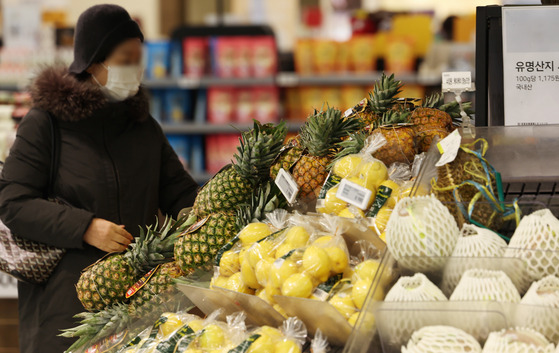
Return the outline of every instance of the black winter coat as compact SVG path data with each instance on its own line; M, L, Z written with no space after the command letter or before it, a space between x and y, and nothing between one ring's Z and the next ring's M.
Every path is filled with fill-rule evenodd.
M74 340L57 337L61 329L73 327L76 323L72 316L84 310L77 298L75 286L83 269L103 256L103 252L84 243L82 238L92 219L98 217L123 225L133 235L137 235L140 225L153 224L159 208L164 213L175 217L181 209L192 205L198 186L184 169L169 144L157 122L149 116L148 103L142 90L135 96L123 102L109 103L98 86L87 81L80 81L64 69L48 68L41 73L30 87L34 107L23 120L18 130L16 141L4 166L0 182L0 218L14 233L26 238L67 249L66 254L46 285L40 286L19 283L20 342L22 353L60 353L67 349ZM61 141L59 170L56 176L55 195L69 205L55 204L44 199L48 181L51 153L51 130L46 110L58 120Z

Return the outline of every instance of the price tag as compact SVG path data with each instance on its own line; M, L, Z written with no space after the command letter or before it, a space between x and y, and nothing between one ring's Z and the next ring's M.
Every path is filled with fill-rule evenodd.
M442 155L436 165L438 167L442 166L455 160L459 149L461 145L461 136L458 130L455 131L437 143L437 147Z
M351 108L347 109L344 113L344 117L348 117L352 115L353 113L353 108Z
M296 182L290 173L281 168L275 180L275 183L278 187L289 203L292 204L295 202L297 195L299 191L299 188Z
M372 193L369 189L363 187L355 183L351 182L346 179L342 179L339 186L336 196L340 199L363 210L366 210L370 200Z
M276 78L278 85L284 87L293 87L298 86L299 82L298 76L296 74L282 73L283 74L278 74Z
M471 72L467 71L461 72L442 72L442 91L466 91L471 89L472 85Z

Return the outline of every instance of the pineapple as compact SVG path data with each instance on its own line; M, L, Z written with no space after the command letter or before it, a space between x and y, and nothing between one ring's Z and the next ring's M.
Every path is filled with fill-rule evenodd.
M391 76L387 76L383 73L379 81L376 82L372 93L369 93L369 97L367 101L354 108L357 112L358 117L363 121L365 125L370 125L375 123L382 117L384 113L391 109L396 103L397 99L395 98L401 91L403 85L401 81L396 81L393 73Z
M416 152L415 145L415 133L413 127L408 123L407 125L409 113L401 111L389 111L384 114L382 119L378 123L378 128L374 131L379 131L386 138L387 143L373 154L374 157L382 161L388 166L396 162L405 163L409 164L413 163Z
M174 279L184 276L184 274L175 262L170 262L160 266L146 284L137 293L132 296L129 307L129 313L134 317L140 318L148 314L156 307L160 306L166 302L169 296L171 296L176 293Z
M447 136L454 127L453 123L453 119L450 114L440 109L443 105L452 112L458 107L458 117L460 116L459 111L458 102L444 104L443 94L436 94L425 99L423 106L414 110L411 116L411 122L415 124L414 129L417 136L418 148L418 152L427 152L435 138L441 139Z
M270 168L280 151L287 132L285 123L281 123L273 128L268 125L263 126L255 121L253 129L247 132L243 132L240 139L240 144L235 155L235 162L218 173L201 189L194 203L193 212L200 217L215 213L231 212L239 205L247 202L253 189L269 176Z
M141 276L157 265L168 261L173 255L174 244L178 236L184 229L188 223L184 218L174 224L170 219L164 224L161 232L156 230L157 226L153 227L148 227L146 231L141 230L140 237L136 238L136 242L124 253L111 254L87 268L82 273L76 287L78 297L85 309L89 311L97 311L119 302L124 302L126 292L137 280Z
M360 120L351 118L344 118L339 110L333 108L329 108L325 111L319 112L315 110L301 130L301 142L303 147L307 150L308 154L302 156L293 168L293 176L297 183L300 189L300 198L305 201L310 202L315 200L328 174L328 166L334 156L338 151L340 142L350 134L355 132L361 128L361 124Z
M294 164L299 160L302 155L304 151L301 145L299 136L296 136L289 139L286 144L282 149L279 156L276 161L273 165L270 171L270 176L274 181L280 171L279 170L283 168L284 170L289 171Z
M205 223L198 229L181 237L175 244L175 258L180 268L184 273L189 274L197 268L205 267L209 270L213 263L213 259L221 248L234 237L247 224L254 220L261 220L265 218L264 214L282 206L279 192L271 183L267 183L258 189L249 197L248 203L238 208L234 211L213 213L209 215Z

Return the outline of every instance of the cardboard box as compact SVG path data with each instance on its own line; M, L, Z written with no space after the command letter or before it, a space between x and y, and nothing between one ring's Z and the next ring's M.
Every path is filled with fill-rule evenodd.
M207 112L207 122L214 124L227 124L233 122L235 117L235 89L228 87L214 87L208 89Z
M192 37L188 38L185 38L183 42L184 70L184 75L191 77L200 77L206 74L209 68L209 42L208 38L202 37Z

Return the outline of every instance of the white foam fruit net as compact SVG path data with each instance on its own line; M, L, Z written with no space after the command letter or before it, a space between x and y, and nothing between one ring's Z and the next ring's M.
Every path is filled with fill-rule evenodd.
M522 219L513 236L505 253L506 257L517 257L526 261L528 273L532 280L538 280L548 275L559 275L559 220L553 215L549 209L543 209L534 212Z
M547 340L542 334L532 329L526 328L517 328L515 329L507 329L497 332L492 332L489 336L484 346L483 353L554 353L554 345Z
M520 302L520 296L518 291L508 276L502 271L497 271L478 269L470 269L465 272L456 287L450 298L451 301L491 301L515 303Z
M413 276L405 277L401 277L394 285L385 297L385 302L407 302L430 301L446 301L447 299L440 289L434 284L422 273L418 273Z
M412 334L411 338L406 346L402 347L402 353L430 353L467 352L472 353L481 352L481 346L472 336L457 328L449 326L428 326L418 330Z
M489 258L502 257L507 246L506 242L493 231L475 226L470 224L464 224L462 228L460 236L453 251L451 258L445 267L441 284L441 288L445 294L450 295L458 283L463 273L474 266L479 265L481 261L474 262L468 259L472 257L482 257Z
M522 322L527 326L541 333L554 342L559 342L559 278L552 276L548 276L537 282L534 282L521 301L522 306L519 306L517 313L517 322Z
M456 221L449 211L433 194L429 196L408 197L401 200L396 206L389 219L386 229L386 235L387 245L391 253L401 266L416 272L428 272L441 270L447 257L451 255L460 234Z

